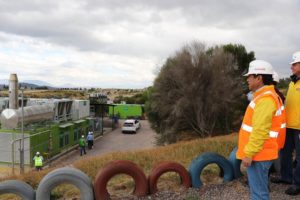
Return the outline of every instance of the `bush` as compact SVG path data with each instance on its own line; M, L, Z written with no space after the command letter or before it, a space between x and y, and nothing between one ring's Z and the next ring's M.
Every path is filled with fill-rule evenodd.
M231 53L226 53L222 47L215 47L207 50L204 44L197 42L185 46L172 57L168 58L162 67L156 79L152 90L149 101L146 105L146 109L148 116L153 128L160 134L159 143L169 143L174 142L178 139L176 135L182 131L189 130L195 132L202 137L211 136L217 133L227 133L234 128L234 122L240 118L241 112L236 111L240 105L243 90L242 85L242 76L236 74L241 70L237 65L236 59Z

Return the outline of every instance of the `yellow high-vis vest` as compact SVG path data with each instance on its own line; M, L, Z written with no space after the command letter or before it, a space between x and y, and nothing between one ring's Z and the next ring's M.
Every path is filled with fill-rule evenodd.
M300 130L300 80L296 82L297 83L291 82L289 85L289 86L286 98L286 116L287 128L297 129Z
M43 164L43 160L41 159L44 159L40 156L35 156L35 166L37 167L41 167Z

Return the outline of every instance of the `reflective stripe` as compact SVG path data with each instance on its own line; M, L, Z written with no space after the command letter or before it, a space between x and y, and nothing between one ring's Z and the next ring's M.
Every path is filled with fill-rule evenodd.
M243 123L241 128L246 131L251 133L253 129L254 128L245 124L244 125ZM270 137L273 138L277 138L279 133L275 131L270 131L269 134ZM286 124L282 124L281 127L284 128Z
M279 133L274 131L270 131L269 134L270 137L273 138L277 138Z
M281 128L285 128L286 127L286 123L282 123L284 124L281 124Z
M252 127L247 125L243 123L241 128L246 131L248 132L252 132L253 128Z
M275 116L280 116L282 114L281 109L278 109L275 114Z
M252 101L251 101L249 105L253 110L256 104Z
M281 106L281 110L283 111L284 110L284 106Z

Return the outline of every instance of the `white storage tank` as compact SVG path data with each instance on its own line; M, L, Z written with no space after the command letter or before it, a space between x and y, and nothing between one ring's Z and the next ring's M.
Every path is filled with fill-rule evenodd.
M24 123L28 123L46 120L53 120L54 113L53 106L54 105L38 105L34 106L30 106L24 107L24 112L23 121ZM22 118L22 108L20 108L16 110L14 109L5 109L1 114L0 121L1 119L1 124L3 128L7 128L9 129L16 128L21 124Z

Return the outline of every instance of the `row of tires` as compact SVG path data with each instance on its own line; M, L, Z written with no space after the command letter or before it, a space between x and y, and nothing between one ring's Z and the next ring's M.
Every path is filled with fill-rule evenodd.
M205 167L210 164L217 164L220 168L224 182L228 182L241 176L240 166L241 162L235 158L236 150L235 148L231 153L228 159L215 153L205 153L199 156L191 162L188 172L181 164L174 162L163 162L154 167L147 178L145 174L141 168L133 162L125 160L114 161L109 163L100 170L95 178L94 185L92 183L91 179L84 173L78 169L67 167L57 169L47 174L40 182L36 191L35 192L31 186L24 182L16 180L10 180L0 183L0 194L11 193L15 194L26 200L50 200L50 193L55 187L62 183L67 183L75 186L80 190L81 200L102 200L111 199L107 189L107 184L112 177L118 174L126 174L132 177L135 183L134 195L140 197L157 192L157 184L158 180L164 173L171 172L176 172L180 176L183 186L187 188L191 187L199 188L202 184L200 176Z

